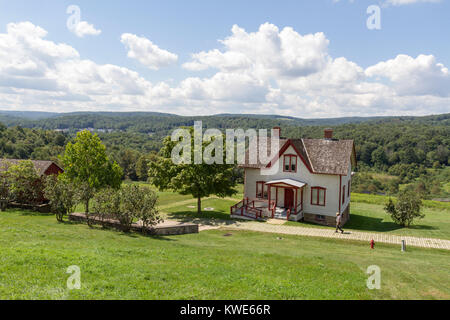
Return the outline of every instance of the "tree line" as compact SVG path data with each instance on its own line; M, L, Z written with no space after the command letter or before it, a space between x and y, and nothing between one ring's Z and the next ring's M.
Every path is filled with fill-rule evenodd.
M369 119L357 118L350 120L341 119L307 120L286 117L239 115L223 115L203 117L184 117L160 114L99 114L80 114L29 121L25 124L36 128L12 127L0 126L0 156L8 158L53 160L59 163L66 144L74 139L77 127L86 127L115 129L111 132L98 132L99 136L105 145L108 157L118 163L123 172L122 179L147 181L148 175L149 163L154 162L163 146L164 139L172 130L181 126L191 126L195 120L202 120L205 128L244 128L269 129L274 126L282 126L282 136L296 138L323 138L323 128L333 124L334 137L338 139L354 139L358 164L358 174L354 181L354 191L396 194L404 185L409 185L425 197L448 197L448 191L445 187L448 177L450 134L450 114L421 117L398 117ZM235 168L233 173L238 182L242 181L242 170ZM38 128L70 128L68 132L60 132Z

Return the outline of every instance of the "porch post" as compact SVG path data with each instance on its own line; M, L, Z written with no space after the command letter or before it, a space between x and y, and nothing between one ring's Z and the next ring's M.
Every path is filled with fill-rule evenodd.
M303 211L303 195L304 187L302 187L301 192L301 208Z
M294 211L296 215L297 213L297 209L298 193L298 188L296 188L295 191L295 206Z
M276 187L276 200L275 205L277 208L278 204L278 187Z

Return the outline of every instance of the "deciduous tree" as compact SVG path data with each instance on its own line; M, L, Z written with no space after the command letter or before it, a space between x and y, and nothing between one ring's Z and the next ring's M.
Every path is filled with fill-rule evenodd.
M123 172L119 165L115 162L111 162L107 156L105 147L98 136L86 130L78 132L74 143L68 143L62 160L65 170L64 175L71 181L83 188L82 200L85 205L85 212L89 214L89 203L95 192L105 187L119 188L121 184L121 180Z
M235 187L236 182L233 178L233 169L234 165L225 164L225 152L223 152L223 164L212 163L208 164L204 161L200 164L195 164L193 160L189 163L175 164L171 159L172 150L175 146L177 142L171 141L171 137L167 137L164 141L164 145L161 151L158 160L150 163L149 178L152 183L161 190L171 189L185 195L189 194L197 199L197 212L201 215L201 199L212 195L216 195L220 197L230 196L236 193ZM194 159L194 152L195 152L193 131L191 128L191 150L190 159ZM204 154L205 149L211 142L203 142L200 153ZM222 137L223 150L225 150L225 139Z

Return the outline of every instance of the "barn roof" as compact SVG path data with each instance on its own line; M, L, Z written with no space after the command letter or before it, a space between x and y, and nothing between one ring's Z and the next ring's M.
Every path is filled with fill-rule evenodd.
M45 173L50 167L53 164L63 171L62 170L57 164L52 161L42 160L30 160L33 164L37 172L40 176L44 175ZM13 165L17 165L20 161L25 161L27 160L15 159L0 159L0 172L5 171L11 166Z

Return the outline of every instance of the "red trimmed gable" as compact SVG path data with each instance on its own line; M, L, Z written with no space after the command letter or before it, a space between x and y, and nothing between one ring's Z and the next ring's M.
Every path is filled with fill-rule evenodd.
M54 163L53 163L45 170L44 175L50 175L54 174L58 175L64 172L64 170Z
M286 150L291 146L292 146L298 156L299 157L310 172L313 173L309 165L301 153L295 145L293 144L291 139L288 139L284 145L282 147L276 156L267 164L266 168L270 168L273 164L275 164L277 160L279 160Z

